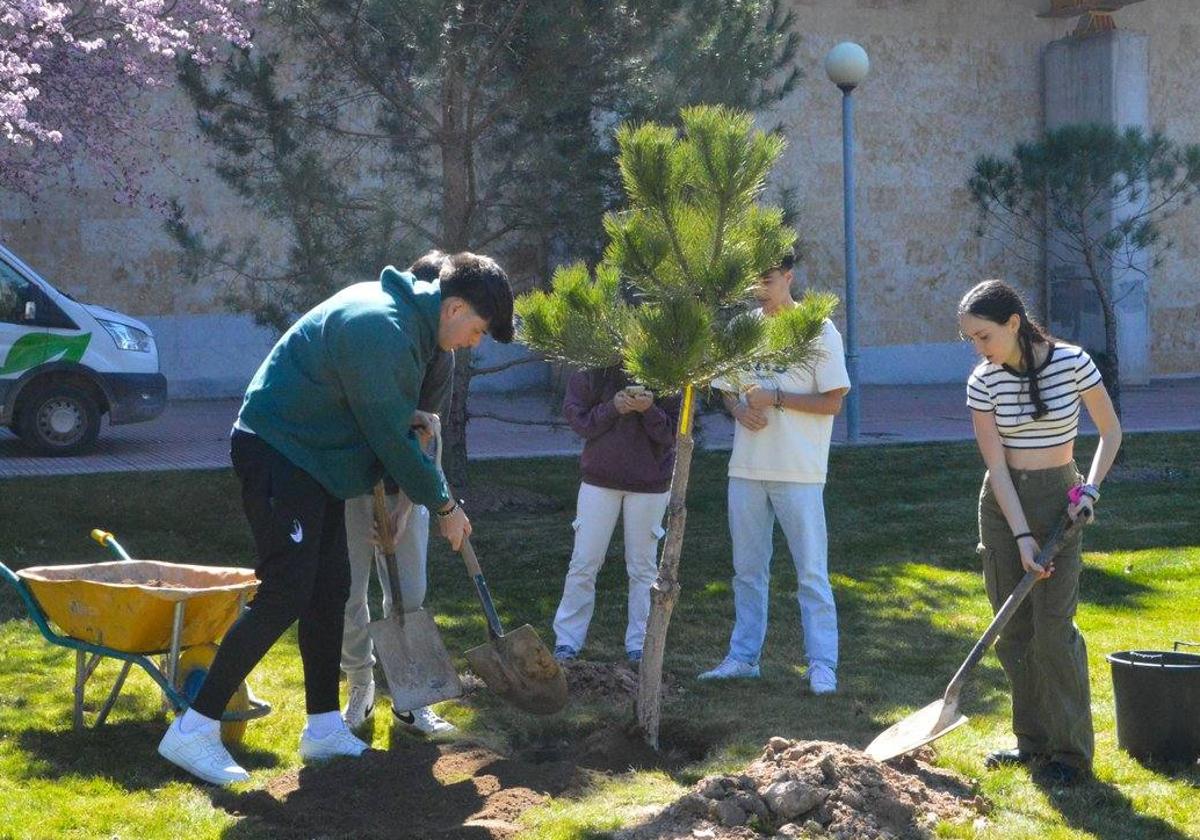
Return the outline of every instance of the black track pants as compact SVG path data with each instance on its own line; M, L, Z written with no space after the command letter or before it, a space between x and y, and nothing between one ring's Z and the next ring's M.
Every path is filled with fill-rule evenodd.
M199 713L218 719L233 693L280 636L298 619L300 651L304 669L307 713L314 714L339 710L338 681L345 606L350 580L344 522L344 502L330 495L317 481L255 435L235 430L231 440L231 458L241 485L243 506L255 540L259 589L247 609L226 634L193 706Z

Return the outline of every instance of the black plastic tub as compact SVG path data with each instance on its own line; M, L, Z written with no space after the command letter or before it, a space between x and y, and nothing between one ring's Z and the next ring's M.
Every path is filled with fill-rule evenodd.
M1110 654L1106 658L1111 665L1119 746L1140 761L1170 763L1194 763L1200 756L1200 655L1174 651L1124 651Z

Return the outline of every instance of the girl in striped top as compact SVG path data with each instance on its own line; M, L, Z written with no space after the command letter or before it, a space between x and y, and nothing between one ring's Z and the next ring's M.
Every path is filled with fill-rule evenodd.
M1081 534L1077 530L1045 568L1035 562L1039 549L1065 511L1072 518L1091 518L1101 485L1121 443L1121 427L1095 364L1082 348L1057 342L1029 317L1020 296L1008 284L990 279L966 293L958 308L960 332L985 359L968 378L967 394L975 435L987 468L979 503L979 547L988 597L997 611L1027 571L1036 571L1042 579L1002 631L995 648L1011 685L1016 748L988 753L987 767L1037 762L1038 772L1054 783L1069 783L1091 768L1093 740L1085 642L1074 623L1081 567ZM1077 472L1073 449L1082 403L1101 434L1086 480Z

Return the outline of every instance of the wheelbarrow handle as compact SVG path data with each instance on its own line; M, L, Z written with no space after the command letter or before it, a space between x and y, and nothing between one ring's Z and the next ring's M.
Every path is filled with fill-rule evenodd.
M0 561L0 579L2 579L20 590L24 587L18 576L4 563Z
M476 555L469 538L464 536L460 549L461 554L473 583L487 619L489 634L492 638L499 638L505 634Z
M969 672L983 657L1040 578L1038 571L1028 570L997 612L992 621L948 685L944 696L945 702L957 704L958 696ZM1044 568L1057 554L1066 540L1085 525L1086 520L1082 516L1072 521L1065 513L1034 560Z
M91 538L101 545L107 548L120 560L127 562L132 562L133 558L129 555L116 539L112 533L101 529L93 529L90 534Z

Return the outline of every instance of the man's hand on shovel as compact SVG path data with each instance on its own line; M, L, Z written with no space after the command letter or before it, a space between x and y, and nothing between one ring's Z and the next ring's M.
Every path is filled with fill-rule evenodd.
M472 534L472 526L461 505L452 500L441 510L437 512L438 525L441 536L448 540L452 548L456 553L460 550L464 539Z

